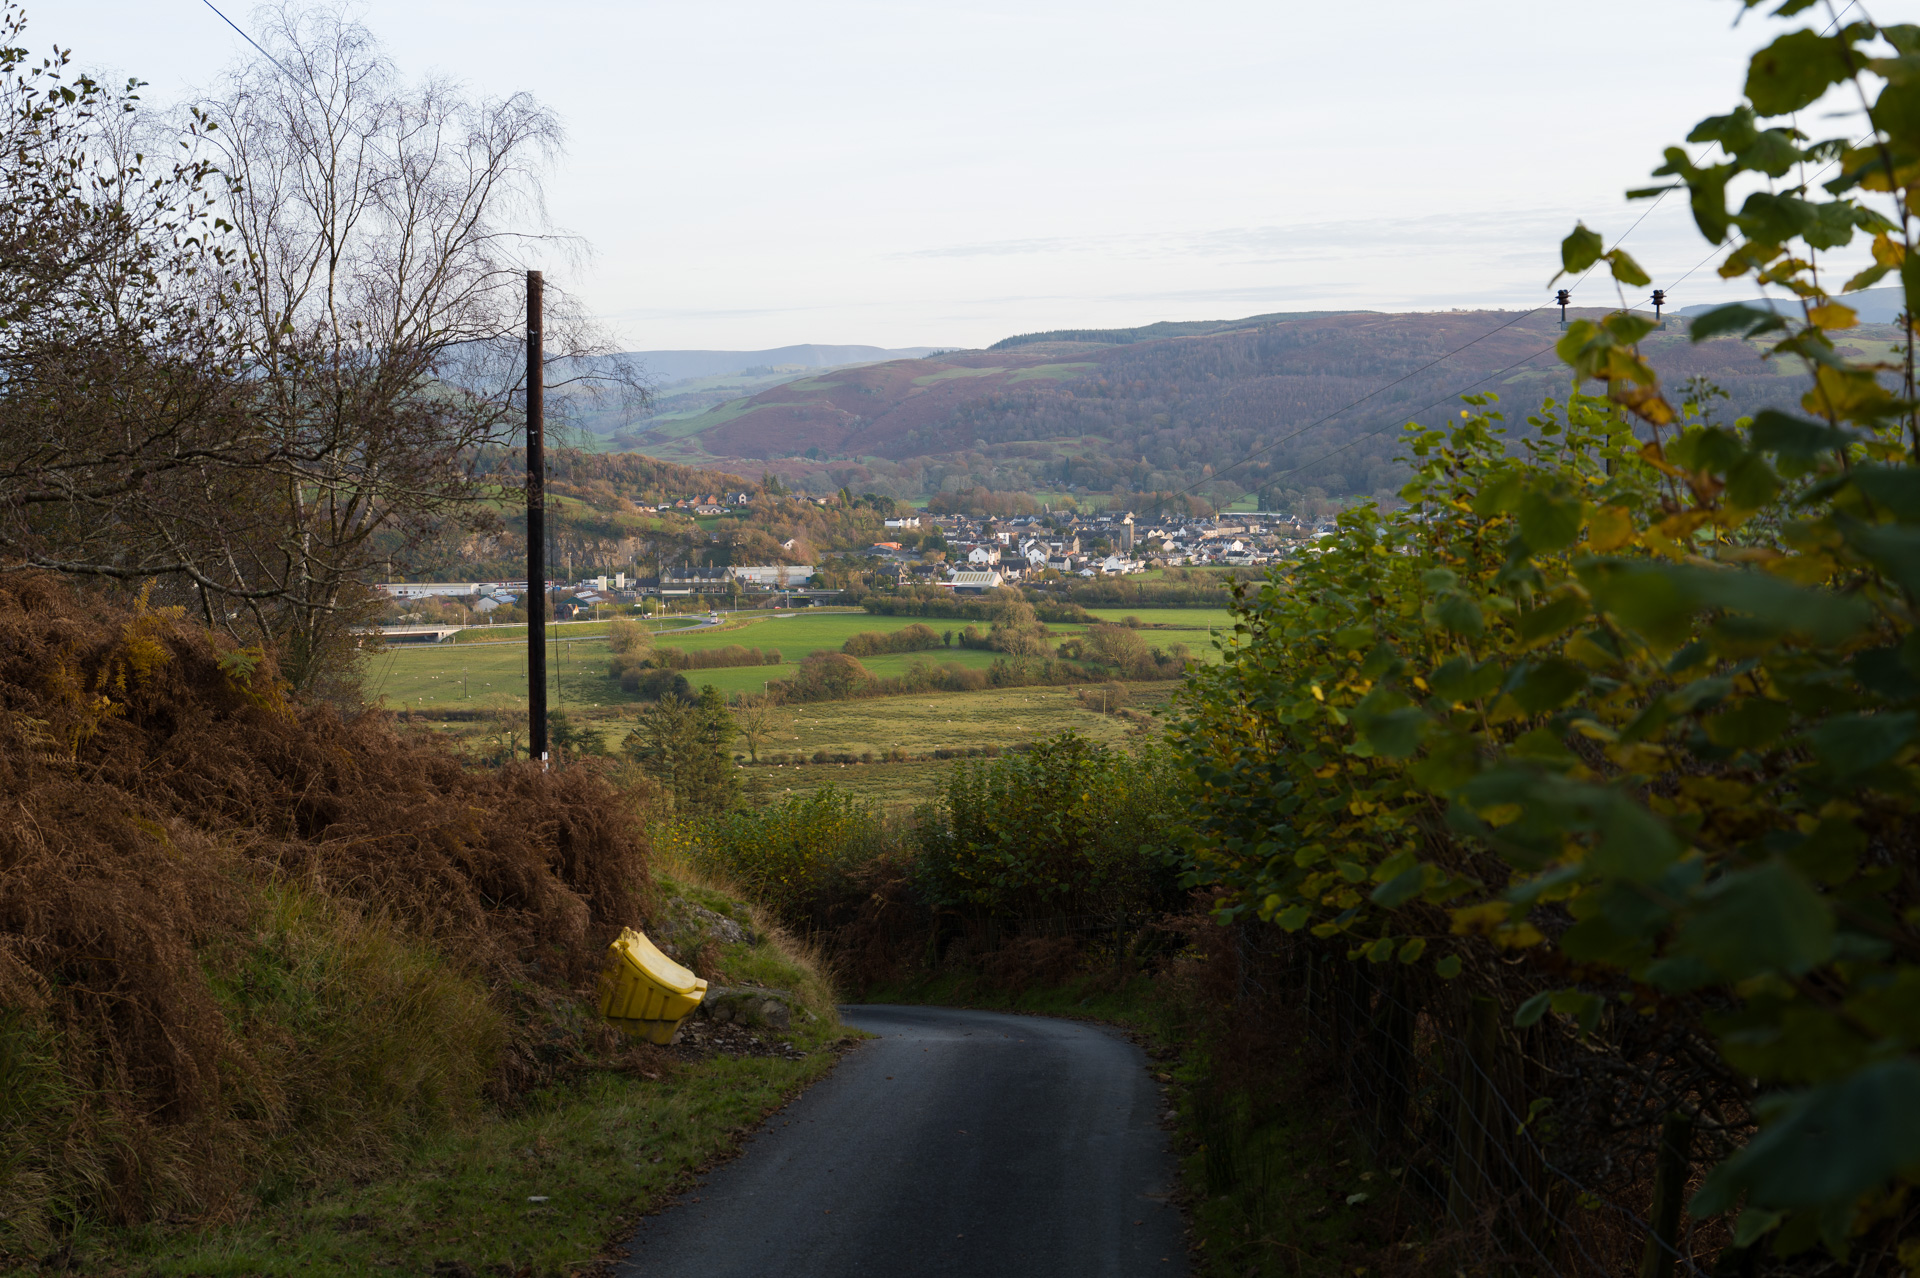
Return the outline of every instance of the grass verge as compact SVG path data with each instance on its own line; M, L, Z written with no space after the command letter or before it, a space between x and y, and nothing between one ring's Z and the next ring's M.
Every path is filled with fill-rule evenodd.
M241 1225L210 1231L155 1227L118 1239L104 1239L96 1260L120 1272L172 1275L260 1275L379 1272L562 1275L583 1272L608 1259L626 1225L659 1205L698 1170L731 1155L744 1133L793 1094L831 1069L836 1054L818 1049L797 1060L768 1057L713 1057L656 1077L606 1071L538 1096L523 1114L422 1143L394 1173L367 1184L336 1186L280 1203Z
M659 876L662 897L683 897L754 926L756 940L711 951L709 978L788 989L805 1012L789 1032L756 1031L760 1046L746 1052L632 1045L611 1051L591 1051L596 1025L576 1003L553 1002L545 1052L555 1057L564 1081L522 1097L511 1112L491 1110L457 1126L442 1125L383 1160L377 1174L282 1176L256 1192L260 1206L243 1221L210 1228L203 1222L162 1223L129 1230L81 1230L56 1260L89 1273L217 1276L355 1273L551 1276L604 1272L637 1217L657 1209L701 1171L731 1156L748 1130L834 1066L840 1048L860 1037L838 1025L832 987L810 952L710 882L684 877Z

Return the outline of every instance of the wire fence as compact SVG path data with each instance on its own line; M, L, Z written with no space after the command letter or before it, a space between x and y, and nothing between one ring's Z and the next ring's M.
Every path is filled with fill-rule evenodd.
M1523 1029L1513 1025L1514 1009L1546 984L1490 956L1451 982L1415 966L1350 959L1343 946L1256 924L1234 928L1238 1015L1284 1015L1338 1082L1357 1133L1393 1183L1409 1226L1473 1272L1656 1278L1754 1273L1761 1256L1733 1249L1727 1220L1694 1221L1683 1210L1705 1172L1745 1140L1751 1129L1746 1089L1698 1034L1697 1012L1631 1002L1633 990L1607 990L1606 1010L1589 1031L1554 1013Z

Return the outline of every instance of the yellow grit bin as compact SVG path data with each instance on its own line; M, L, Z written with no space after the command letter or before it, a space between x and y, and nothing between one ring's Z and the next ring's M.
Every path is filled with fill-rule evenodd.
M661 1045L669 1043L682 1020L701 1003L709 984L663 954L643 933L626 927L609 947L607 965L599 978L599 1014L625 1033Z

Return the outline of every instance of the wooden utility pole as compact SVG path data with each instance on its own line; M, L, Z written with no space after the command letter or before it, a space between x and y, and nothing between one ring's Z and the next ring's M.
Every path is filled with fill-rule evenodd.
M543 283L541 271L527 272L526 477L528 568L527 594L528 686L530 709L530 755L545 764L548 754L546 665L545 656L547 600L545 555L543 354L542 333Z

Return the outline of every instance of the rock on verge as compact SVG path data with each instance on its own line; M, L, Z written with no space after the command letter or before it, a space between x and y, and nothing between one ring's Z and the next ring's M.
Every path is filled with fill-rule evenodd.
M794 996L787 991L752 987L710 986L695 1015L721 1023L732 1023L756 1026L779 1031L788 1030L792 1026L795 1004Z
M673 947L697 948L703 938L710 938L723 945L743 944L756 945L760 939L754 932L733 919L680 897L671 897L668 902L667 918L662 929L664 939Z

